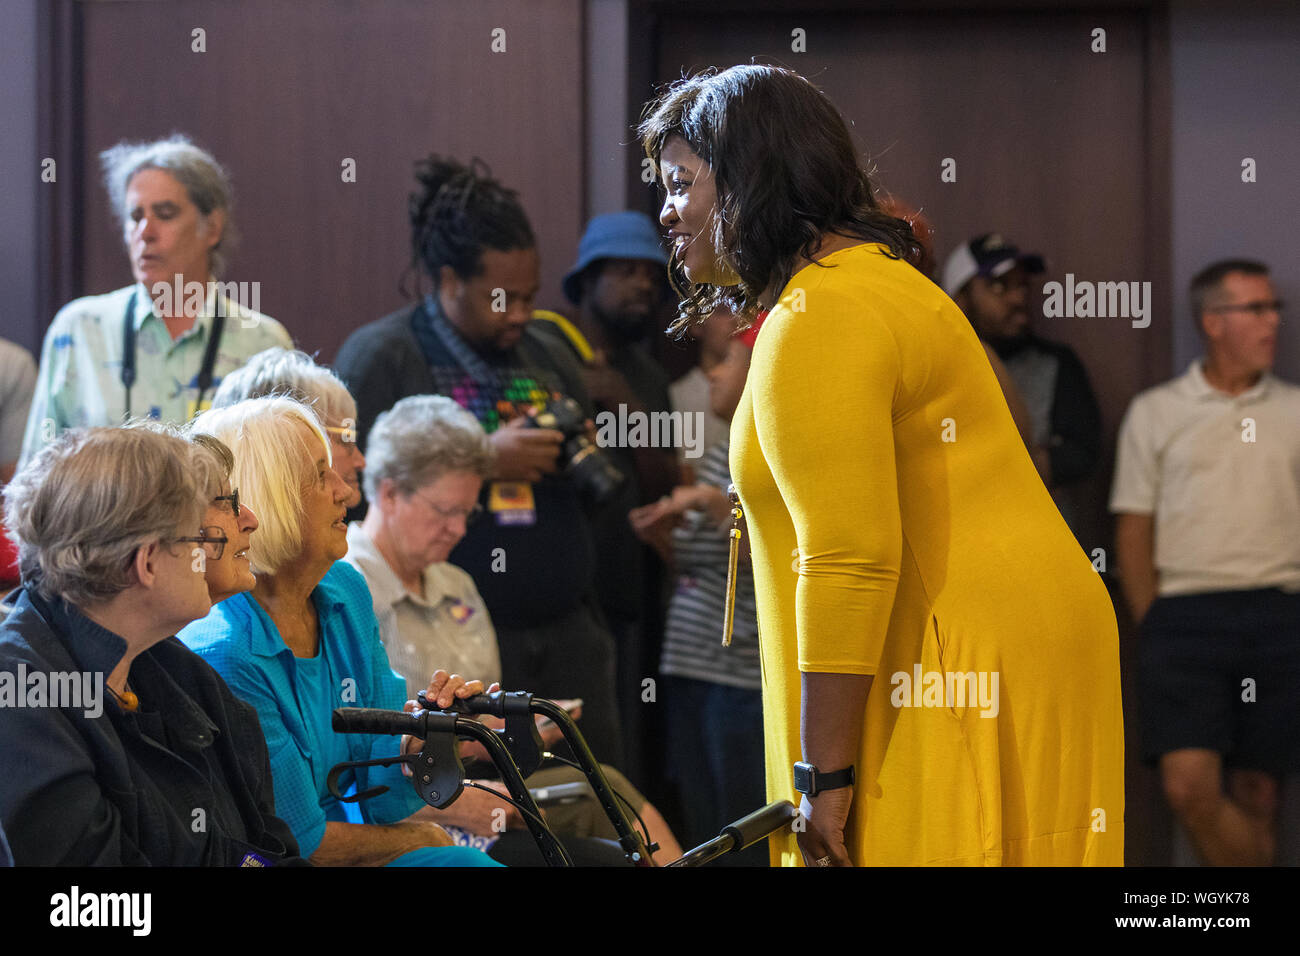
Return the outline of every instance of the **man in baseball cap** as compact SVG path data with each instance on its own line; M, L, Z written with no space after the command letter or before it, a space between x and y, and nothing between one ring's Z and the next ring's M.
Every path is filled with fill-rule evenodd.
M942 285L971 321L980 337L994 345L1000 340L1016 340L1027 330L1030 316L1027 306L1028 285L1027 276L1045 271L1041 255L1021 253L1017 247L1008 243L998 233L989 233L975 238L954 250L947 260L942 277Z
M1046 481L1063 516L1078 536L1083 528L1083 514L1078 485L1096 466L1101 450L1100 411L1085 370L1074 351L1066 345L1037 337L1031 328L1029 275L1045 272L1043 256L1023 253L997 233L986 233L963 244L950 254L942 274L942 287L965 314L981 339L996 353L1011 376L1029 412L1032 447L1046 451Z

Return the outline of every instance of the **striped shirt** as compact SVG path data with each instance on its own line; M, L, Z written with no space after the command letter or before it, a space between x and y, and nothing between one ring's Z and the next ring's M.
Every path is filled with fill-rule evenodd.
M754 583L751 566L742 560L738 570L732 643L728 648L721 645L724 618L729 547L728 525L718 526L702 512L687 511L683 525L673 531L673 546L679 573L669 608L660 665L660 673L753 690L762 689ZM726 490L730 483L727 439L711 447L699 462L697 480Z

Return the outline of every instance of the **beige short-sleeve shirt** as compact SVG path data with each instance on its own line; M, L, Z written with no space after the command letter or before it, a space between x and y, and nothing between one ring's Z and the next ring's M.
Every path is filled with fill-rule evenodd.
M496 634L485 606L469 573L448 562L436 563L423 569L423 595L416 595L407 590L361 526L355 522L349 525L347 560L363 574L370 589L380 635L393 670L405 678L412 700L417 692L427 688L432 673L439 668L471 680L480 678L486 687L502 677Z
M1209 385L1197 359L1182 376L1140 393L1131 403L1121 424L1110 504L1111 512L1155 515L1155 557L1160 596L1273 587L1300 592L1300 388L1265 373L1254 387L1233 397Z

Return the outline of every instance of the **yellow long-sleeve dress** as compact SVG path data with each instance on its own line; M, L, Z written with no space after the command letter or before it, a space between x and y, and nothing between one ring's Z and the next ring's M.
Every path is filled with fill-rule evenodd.
M791 765L800 758L800 672L875 675L865 713L842 715L862 728L854 801L846 836L848 852L858 865L1123 865L1123 731L1116 621L1107 590L1055 507L1024 448L984 351L964 315L937 287L875 243L840 249L794 275L760 332L731 433L731 466L747 519L758 600L769 799L796 799ZM773 836L773 864L801 863L794 835Z

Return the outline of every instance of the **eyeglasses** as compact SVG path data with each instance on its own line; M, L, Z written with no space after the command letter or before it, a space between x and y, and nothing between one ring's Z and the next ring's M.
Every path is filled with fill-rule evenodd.
M482 505L476 502L471 509L454 509L446 510L417 492L412 492L413 496L418 498L434 511L437 515L446 520L450 520L459 517L465 521L466 526L473 524L483 513Z
M230 495L220 495L215 497L213 501L230 501L234 516L238 519L240 516L240 511L239 494L238 489L234 489Z
M1234 311L1249 312L1257 318L1274 311L1280 315L1285 310L1285 303L1281 300L1269 300L1230 305L1215 306L1206 309L1207 312L1225 312Z
M206 554L214 560L219 560L224 552L224 548L229 539L219 527L213 526L200 529L200 537L182 537L172 540L177 543L181 542L198 544L203 547Z

